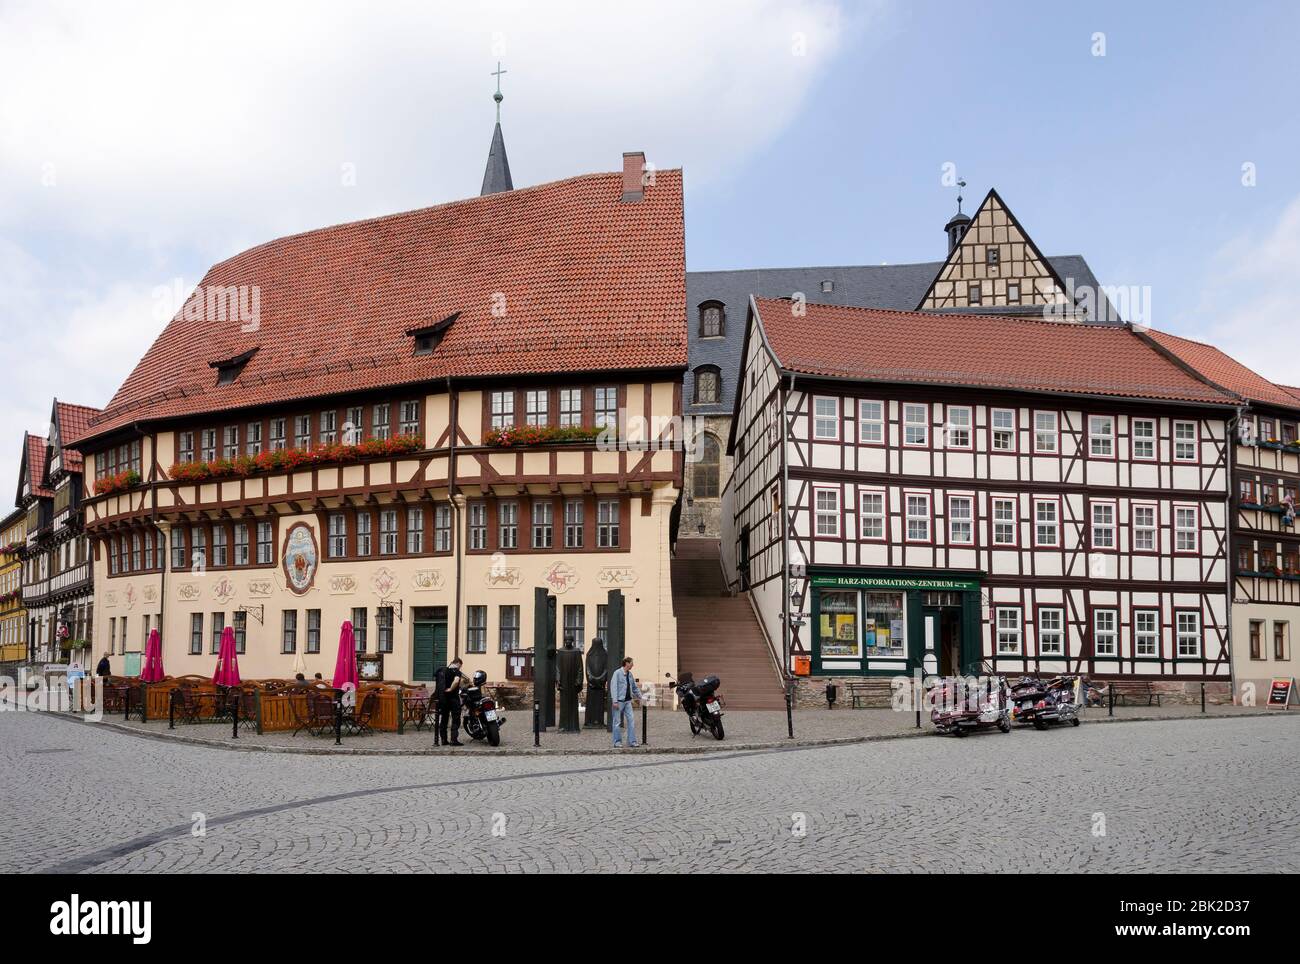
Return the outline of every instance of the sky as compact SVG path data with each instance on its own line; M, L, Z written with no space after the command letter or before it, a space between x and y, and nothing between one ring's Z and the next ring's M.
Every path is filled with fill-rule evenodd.
M9 362L0 385L0 493L15 492L23 431L46 432L52 398L102 407L211 264L283 234L477 195L494 122L492 69L502 62L502 123L516 187L620 166L622 151L643 149L654 166L685 169L688 269L934 261L946 253L942 227L955 208L954 176L966 179L967 210L994 186L1045 254L1083 254L1103 284L1134 287L1148 325L1212 342L1276 381L1300 385L1291 285L1300 257L1300 78L1293 61L1300 6L1293 3L1087 3L807 0L498 3L296 2L151 3L0 0L0 333Z

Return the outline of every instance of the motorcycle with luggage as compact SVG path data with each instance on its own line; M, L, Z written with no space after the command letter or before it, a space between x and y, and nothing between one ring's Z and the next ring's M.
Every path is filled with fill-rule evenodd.
M690 672L679 674L679 680L673 681L671 674L666 674L669 684L675 688L681 708L687 715L692 734L697 736L703 729L708 729L716 740L723 741L725 733L723 721L724 705L718 689L720 685L720 677L709 675L696 682Z

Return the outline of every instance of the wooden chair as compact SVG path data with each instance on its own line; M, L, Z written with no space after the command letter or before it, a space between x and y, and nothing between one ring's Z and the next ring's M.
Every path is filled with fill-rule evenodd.
M378 703L378 694L375 690L365 694L359 707L344 718L344 723L348 728L350 734L355 735L371 734L374 732L370 724Z

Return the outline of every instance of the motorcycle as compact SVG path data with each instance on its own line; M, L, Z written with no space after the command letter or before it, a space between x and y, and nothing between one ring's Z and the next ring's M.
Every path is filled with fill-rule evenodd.
M720 741L724 739L723 706L721 695L717 691L721 680L716 676L707 676L697 683L691 673L682 673L679 680L673 681L671 674L665 674L670 686L674 687L683 710L687 715L692 734L697 735L704 729L709 729L715 739Z
M1011 687L1011 722L1022 725L1032 725L1039 730L1046 730L1050 725L1069 723L1074 726L1080 725L1079 706L1076 695L1078 677L1055 677L1047 682L1024 676Z
M474 673L472 679L462 676L470 684L460 689L462 705L462 726L467 735L476 741L486 739L489 745L495 747L500 746L500 727L505 721L504 713L498 708L494 698L484 695L483 688L488 675L480 669Z
M932 701L931 720L938 732L963 737L971 732L995 727L1005 734L1010 732L1011 728L1005 681L1002 677L989 677L986 681L972 686L961 680L947 678L940 680L930 694Z

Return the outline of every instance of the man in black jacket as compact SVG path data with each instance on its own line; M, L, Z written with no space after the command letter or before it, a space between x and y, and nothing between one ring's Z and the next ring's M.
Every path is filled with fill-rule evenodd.
M105 652L97 665L96 671L96 675L100 677L106 677L111 675L111 666L109 657Z
M447 666L437 671L435 677L436 724L435 733L435 745L440 744L458 746L462 744L459 738L461 719L460 689L462 660L457 657ZM450 716L450 740L448 734L449 718Z

